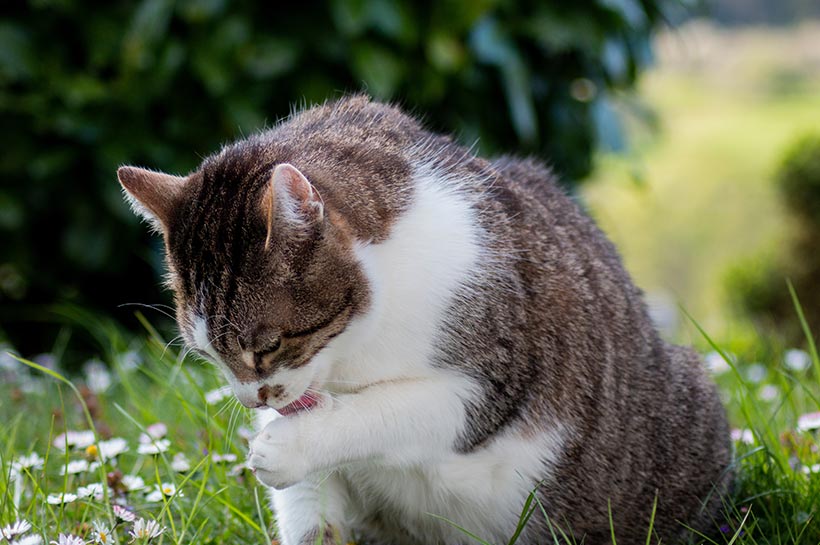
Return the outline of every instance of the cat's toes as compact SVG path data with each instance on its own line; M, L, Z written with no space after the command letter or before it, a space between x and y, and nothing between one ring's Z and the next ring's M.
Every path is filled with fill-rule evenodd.
M276 489L282 489L287 488L305 479L307 475L307 467L304 455L299 452L297 441L278 440L276 435L264 431L251 442L247 466L252 470L259 481L266 485Z
M282 490L290 487L301 481L301 479L295 479L279 472L270 472L262 468L258 468L254 470L255 477L265 485L278 490Z

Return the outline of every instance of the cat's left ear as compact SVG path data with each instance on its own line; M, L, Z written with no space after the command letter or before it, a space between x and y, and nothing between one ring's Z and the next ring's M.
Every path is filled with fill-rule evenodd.
M178 204L182 190L187 178L152 171L136 167L125 166L118 168L117 175L119 180L126 193L127 198L137 214L158 228L165 230L169 223L170 218L174 209Z
M266 240L267 248L274 228L274 221L276 217L281 217L291 227L304 227L322 221L324 214L324 207L322 199L317 190L295 166L287 163L276 165L262 198L262 211L267 223L268 232Z

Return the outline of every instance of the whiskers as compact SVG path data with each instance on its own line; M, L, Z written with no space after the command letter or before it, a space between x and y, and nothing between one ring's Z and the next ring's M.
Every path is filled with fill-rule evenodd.
M175 345L180 347L184 349L185 347L183 336L181 334L176 336L170 340L165 344L162 352L160 356L161 359L164 358L168 350L171 345Z
M124 303L119 305L118 304L118 308L134 306L135 307L148 308L153 310L171 319L172 320L176 320L176 316L172 313L176 313L176 309L168 305L160 304L131 303Z

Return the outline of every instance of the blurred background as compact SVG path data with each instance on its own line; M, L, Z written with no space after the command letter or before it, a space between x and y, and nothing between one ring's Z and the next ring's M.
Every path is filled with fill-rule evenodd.
M587 2L476 0L415 1L339 0L290 4L218 0L124 0L106 3L36 0L5 3L0 29L0 340L27 356L59 350L69 368L96 350L94 328L174 329L163 308L145 309L141 305L170 304L169 294L160 287L163 268L160 243L124 204L114 171L121 164L134 164L185 175L224 143L273 124L296 107L363 90L378 99L394 101L422 116L431 129L452 133L484 155L512 152L543 157L616 242L667 337L697 342L684 310L715 336L727 338L736 352L762 350L761 337L789 347L805 342L785 280L791 278L810 325L820 331L820 4L814 0L591 0Z

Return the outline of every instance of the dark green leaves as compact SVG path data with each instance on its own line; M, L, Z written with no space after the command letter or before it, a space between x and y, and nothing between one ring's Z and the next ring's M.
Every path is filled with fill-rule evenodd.
M292 105L328 99L363 89L380 99L395 101L422 115L433 130L453 133L485 154L515 152L540 155L553 164L568 184L588 173L592 151L603 139L612 147L622 146L620 127L608 102L611 91L628 88L648 58L648 37L671 0L599 0L579 3L500 0L445 0L437 3L402 0L338 0L280 3L215 0L128 0L109 3L67 2L12 2L0 24L0 173L3 183L0 199L0 268L6 263L26 279L24 300L48 302L67 292L109 310L124 301L156 301L158 281L146 274L145 246L149 237L117 199L116 167L127 162L183 175L225 142L257 130L288 114ZM0 286L0 304L9 296Z

